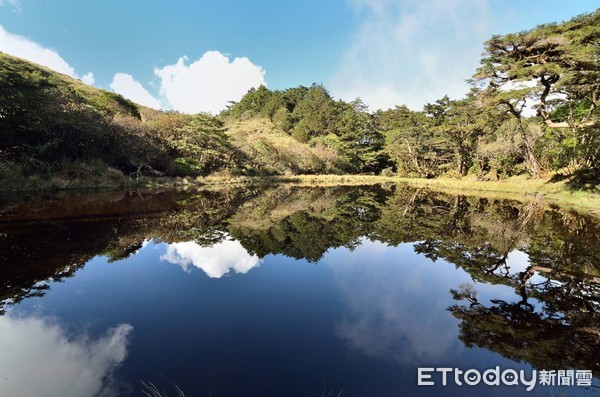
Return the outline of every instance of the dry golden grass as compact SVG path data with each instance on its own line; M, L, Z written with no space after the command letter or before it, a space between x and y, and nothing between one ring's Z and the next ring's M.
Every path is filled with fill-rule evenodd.
M326 209L334 207L338 197L335 191L331 190L321 190L317 191L295 188L296 185L284 184L278 186L274 189L268 190L261 195L243 204L229 222L236 227L258 230L266 230L273 226L292 214L302 211L314 211L320 213Z
M302 173L330 173L336 169L338 156L333 150L322 147L314 147L308 144L299 142L273 124L268 118L253 118L248 120L238 121L230 121L226 123L227 132L230 137L232 144L248 158L252 161L251 167L261 175L290 175Z

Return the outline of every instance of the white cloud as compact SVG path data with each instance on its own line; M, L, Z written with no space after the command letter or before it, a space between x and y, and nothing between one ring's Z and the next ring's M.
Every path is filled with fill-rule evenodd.
M0 27L0 51L13 55L50 68L56 71L70 76L74 78L79 78L74 68L67 63L56 51L42 47L42 46L22 36L17 35L7 32L1 24ZM83 76L88 82L93 77L93 73L88 73Z
M150 94L143 86L140 82L136 81L131 75L124 73L116 73L109 87L115 91L115 92L139 104L153 108L158 110L161 106L161 102Z
M360 96L373 110L404 104L414 109L421 109L425 103L432 102L446 94L457 98L469 91L465 80L475 72L483 48L482 44L494 30L487 1L471 0L450 1L444 0L430 0L417 2L402 0L351 0L361 21L360 27L352 43L344 54L339 69L330 82L331 90L335 96L348 100Z
M231 61L227 56L217 51L208 51L198 60L189 64L187 56L181 57L175 64L155 69L155 74L161 79L161 93L174 109L186 113L210 112L216 113L224 109L229 100L238 101L251 88L266 84L264 78L265 71L261 67L254 64L246 57L235 58Z
M91 85L93 85L95 82L94 74L90 72L87 73L81 77L81 81L86 84Z
M192 265L203 270L210 278L220 278L232 269L237 273L246 273L253 268L259 265L262 261L258 256L249 254L238 241L231 240L226 240L209 247L203 247L194 242L185 242L169 244L166 252L160 259L181 266L185 271L190 272L189 266Z
M0 363L0 395L31 397L43 396L52 397L71 396L114 395L115 390L111 390L110 376L118 365L122 363L127 354L127 337L134 328L128 324L122 324L113 329L108 330L105 335L95 340L85 336L73 339L68 337L64 329L59 325L37 317L19 318L6 315L0 318L0 349L2 356Z

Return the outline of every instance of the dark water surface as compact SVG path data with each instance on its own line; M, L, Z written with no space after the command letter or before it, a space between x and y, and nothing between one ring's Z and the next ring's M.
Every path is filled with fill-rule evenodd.
M193 191L113 192L28 200L0 199L0 396L142 396L154 386L164 395L177 396L176 386L187 396L364 396L599 395L600 353L600 225L598 220L560 209L550 209L535 201L524 203L446 195L396 186L304 188L287 186ZM566 370L563 382L593 373L592 386L536 386L528 393L523 386L456 385L452 374L444 387L440 373L432 373L435 386L418 386L418 367L488 370L498 366L500 370L523 370L528 381L539 370Z

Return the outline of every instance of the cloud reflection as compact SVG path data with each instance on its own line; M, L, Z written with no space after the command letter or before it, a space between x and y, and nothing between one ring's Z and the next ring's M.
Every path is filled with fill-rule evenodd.
M258 256L249 254L243 246L238 241L232 240L226 240L209 247L203 247L194 242L185 242L169 244L166 253L161 256L161 259L180 266L187 272L191 271L190 266L191 265L203 270L210 278L220 278L232 269L237 273L246 273L251 269L260 265L262 261Z
M85 336L70 338L61 326L41 318L33 317L22 318L9 315L0 317L0 350L2 357L0 361L0 395L5 396L37 397L88 396L105 396L114 395L114 390L110 381L113 372L124 360L127 354L127 338L134 328L128 324L122 324L109 330L101 337L95 340Z
M434 264L423 257L414 253L411 245L405 244L398 247L389 247L381 243L366 241L350 255L343 249L335 250L325 260L333 269L346 309L336 325L336 333L352 347L373 358L392 358L400 362L415 361L428 362L437 361L450 357L460 349L456 320L446 311L451 299L448 290L462 280L471 279L462 272L439 262Z

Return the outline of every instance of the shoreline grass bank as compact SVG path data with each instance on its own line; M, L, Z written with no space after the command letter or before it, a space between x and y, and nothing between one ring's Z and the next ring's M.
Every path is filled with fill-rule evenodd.
M416 187L424 187L431 190L449 193L492 198L511 199L522 201L535 200L542 200L560 207L583 211L600 218L600 189L583 190L572 189L567 185L567 181L551 182L551 178L532 179L524 177L514 177L497 181L480 181L467 178L461 179L451 179L441 178L435 179L403 178L397 177L396 181Z
M567 180L552 182L550 178L531 179L524 176L513 177L497 181L482 181L467 177L462 179L440 178L431 179L390 176L358 175L300 175L278 176L221 176L215 175L195 178L185 177L142 177L138 179L130 178L109 181L76 179L57 182L51 180L30 182L19 185L0 186L0 193L18 194L31 192L44 193L113 190L117 189L150 188L209 186L258 185L263 184L287 184L297 186L335 186L342 185L351 186L386 183L403 183L414 187L452 194L459 194L489 198L518 200L518 201L541 200L558 206L583 211L600 218L600 189L597 187L586 190L580 190L569 188Z

